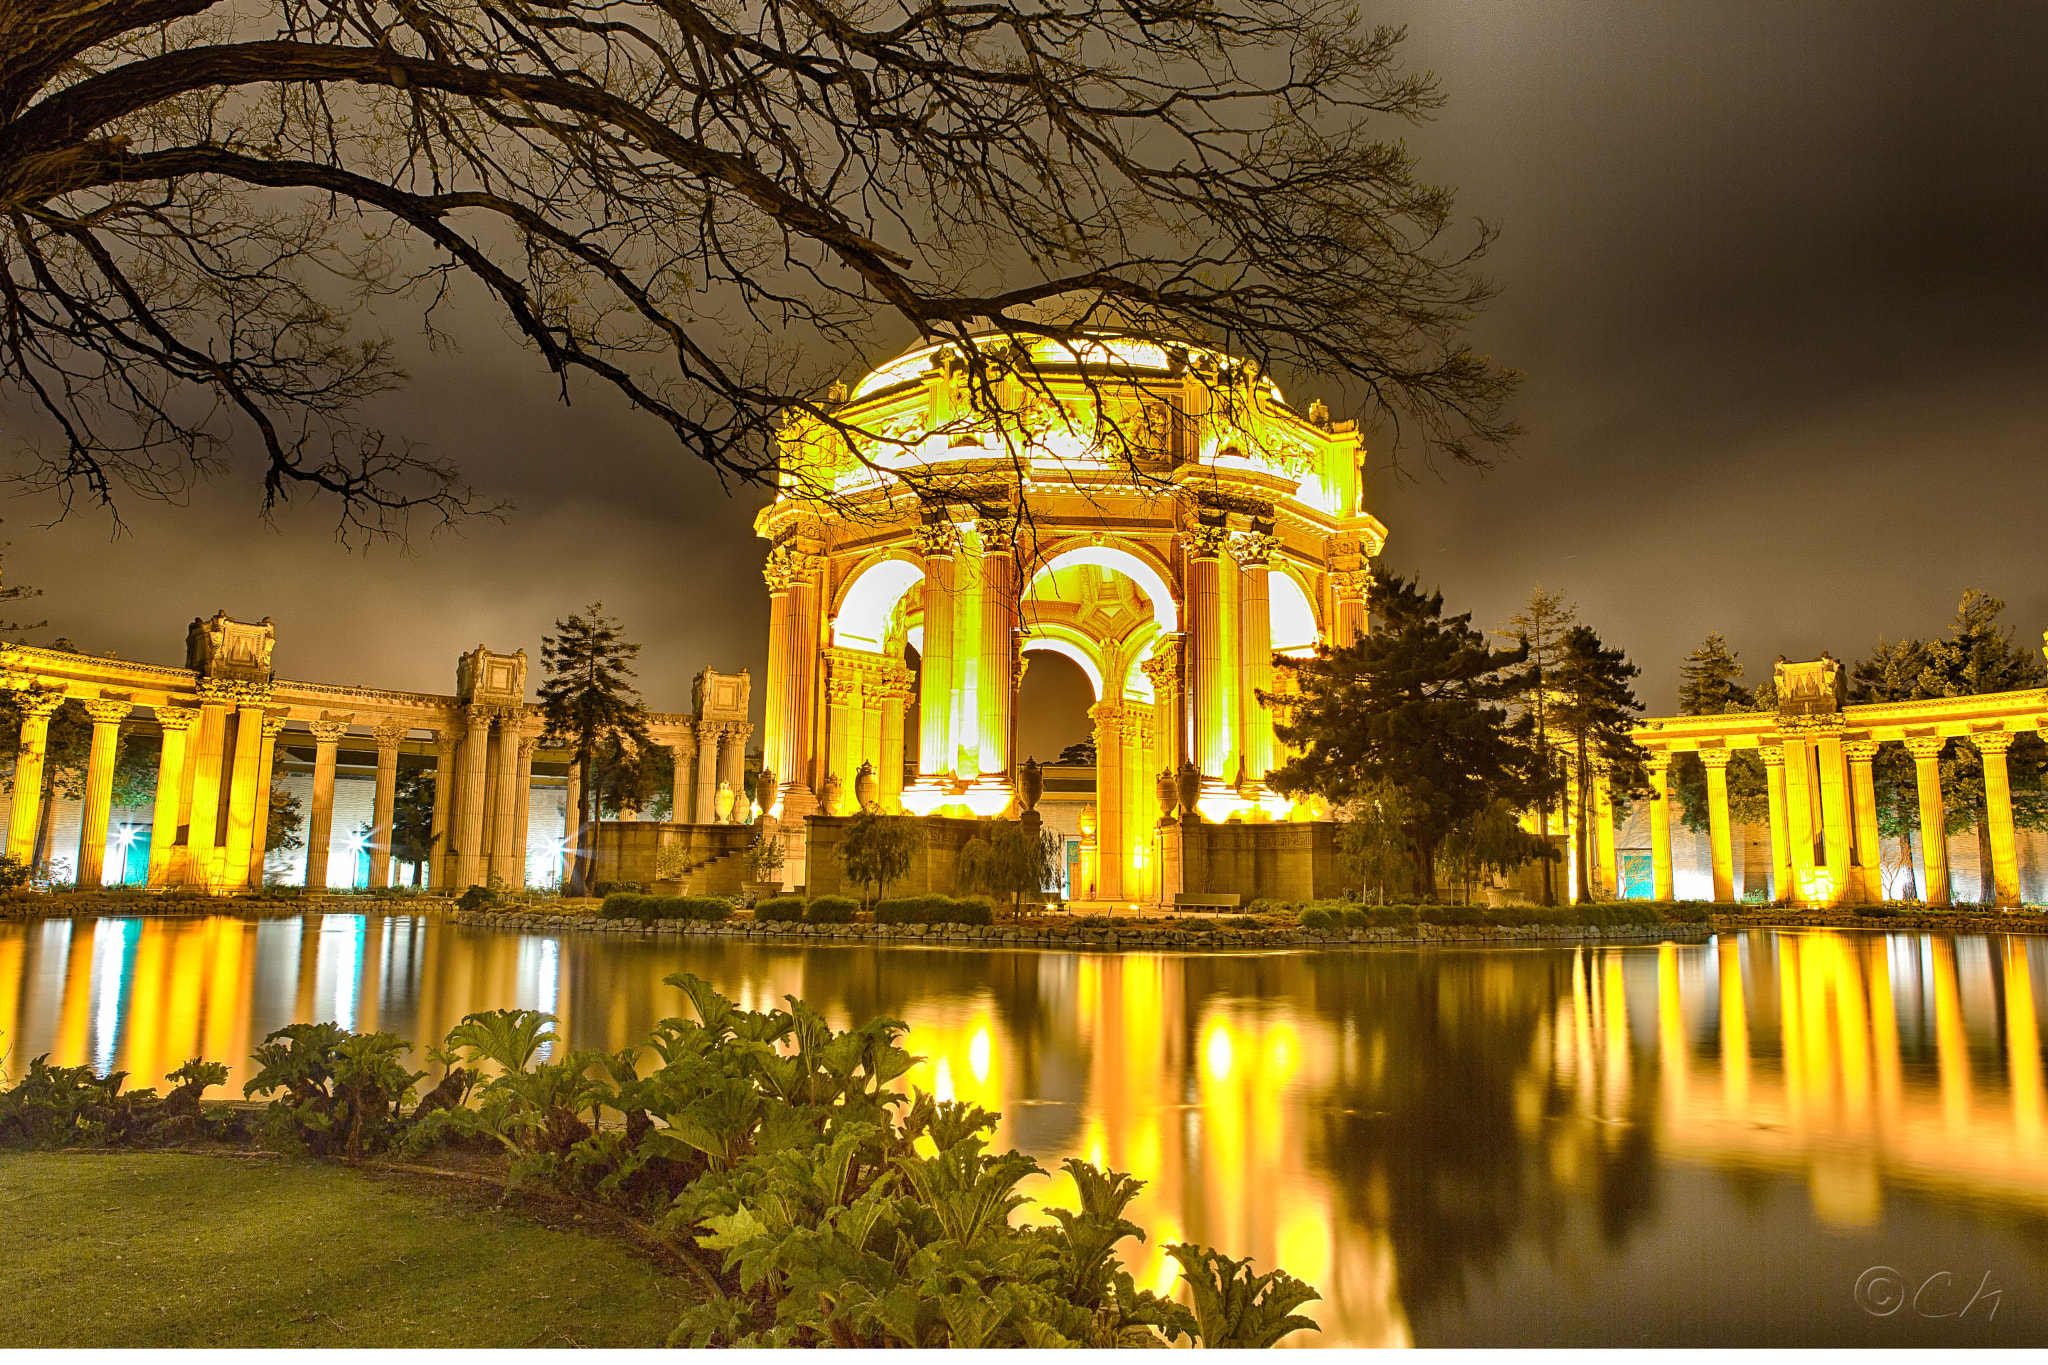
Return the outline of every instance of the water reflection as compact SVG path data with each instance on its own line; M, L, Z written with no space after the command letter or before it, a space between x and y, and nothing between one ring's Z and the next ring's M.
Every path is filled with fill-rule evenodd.
M685 1005L661 976L686 965L752 1008L802 996L841 1026L884 1013L911 1024L917 1085L1003 1113L998 1137L1054 1165L1067 1154L1133 1171L1150 1183L1134 1214L1154 1235L1128 1257L1140 1284L1172 1286L1164 1243L1187 1237L1288 1269L1322 1288L1320 1345L1539 1339L1571 1315L1586 1283L1655 1276L1672 1238L1741 1272L1762 1236L1776 1253L1858 1236L1881 1251L1931 1216L1948 1219L1930 1245L1990 1246L2005 1225L2048 1226L2040 995L2048 953L2040 939L1819 932L1755 932L1699 944L1609 949L1177 956L764 946L488 934L415 917L326 915L297 920L94 920L0 926L0 1024L11 1072L39 1053L152 1083L193 1055L228 1061L238 1090L253 1042L287 1021L326 1019L428 1042L475 1009L520 1005L560 1015L571 1045L618 1049ZM1637 1305L1591 1305L1581 1339L1618 1341L1647 1319L1653 1340L1685 1338L1690 1317ZM1531 1325L1498 1305L1550 1296L1558 1317ZM1871 1323L1852 1317L1816 1326L1812 1340L1852 1340ZM1838 1287L1794 1266L1796 1292L1833 1303ZM1056 1175L1036 1194L1048 1205L1071 1204L1071 1181ZM2025 1320L2018 1292L2000 1322Z

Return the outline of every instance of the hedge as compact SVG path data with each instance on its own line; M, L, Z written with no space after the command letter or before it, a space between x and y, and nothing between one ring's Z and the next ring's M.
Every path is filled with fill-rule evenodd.
M1665 923L1699 924L1708 922L1711 907L1705 902L1658 903L1636 900L1598 902L1587 906L1503 906L1497 907L1430 905L1351 906L1340 902L1311 902L1300 907L1299 918L1303 928L1320 929L1382 927L1409 927L1421 922L1444 926L1650 927Z
M875 921L878 925L897 924L947 924L988 925L993 922L992 905L984 898L977 897L957 900L947 896L932 894L879 902L875 908Z
M804 897L791 895L764 899L756 903L753 913L756 921L767 922L795 922L804 918L805 906Z
M733 911L733 904L724 898L705 896L660 896L628 892L613 892L605 897L598 913L606 919L638 919L644 922L663 920L715 921L728 919Z
M844 924L853 922L859 904L850 897L835 895L825 895L814 899L802 910L805 922L816 924Z

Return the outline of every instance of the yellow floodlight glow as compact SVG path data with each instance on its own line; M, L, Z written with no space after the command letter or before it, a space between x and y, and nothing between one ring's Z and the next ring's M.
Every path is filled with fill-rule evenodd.
M983 1083L987 1081L990 1073L992 1056L992 1041L988 1028L982 1027L975 1032L970 1040L968 1052L969 1067L976 1081Z
M1234 1048L1228 1023L1220 1019L1211 1025L1208 1039L1203 1050L1206 1064L1212 1078L1220 1082L1228 1079L1233 1065Z
M1012 794L1008 787L992 782L985 786L977 784L969 787L957 797L958 802L964 805L979 818L988 818L999 813L1009 805L1012 799Z

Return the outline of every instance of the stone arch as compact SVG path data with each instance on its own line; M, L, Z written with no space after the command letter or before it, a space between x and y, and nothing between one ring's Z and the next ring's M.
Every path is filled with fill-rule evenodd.
M1105 684L1103 672L1100 662L1086 645L1070 632L1058 627L1041 627L1022 645L1022 652L1040 650L1061 654L1076 663L1087 677L1093 689L1095 701L1103 700Z
M885 551L862 564L842 586L832 617L831 644L835 647L879 654L885 652L889 623L903 596L925 577L922 562L905 550Z
M1142 550L1116 543L1096 543L1091 540L1068 545L1046 557L1033 569L1023 591L1026 596L1040 579L1063 568L1087 565L1122 574L1135 582L1152 606L1154 619L1163 632L1178 631L1179 606L1163 567Z

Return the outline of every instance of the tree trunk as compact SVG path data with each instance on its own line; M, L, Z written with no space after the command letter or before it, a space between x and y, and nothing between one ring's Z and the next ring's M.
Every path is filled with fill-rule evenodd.
M1577 770L1575 775L1578 800L1575 818L1576 834L1575 864L1577 871L1577 903L1583 905L1592 903L1590 845L1593 833L1591 818L1591 774L1586 736L1582 732L1577 738Z
M1434 863L1435 843L1425 845L1417 843L1416 847L1417 901L1433 901L1436 895L1436 887Z
M1994 863L1990 845L1988 811L1980 800L1975 813L1975 829L1980 865L1980 903L1994 906L1997 902Z

